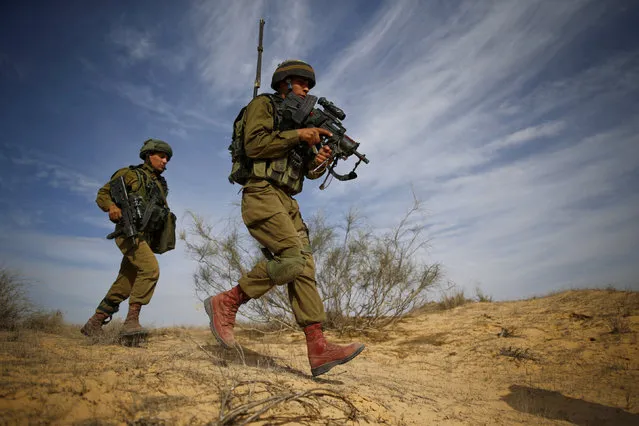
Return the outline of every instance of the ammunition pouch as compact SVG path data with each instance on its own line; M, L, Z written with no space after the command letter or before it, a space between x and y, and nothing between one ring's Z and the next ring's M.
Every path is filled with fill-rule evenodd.
M291 195L301 192L303 185L303 176L304 158L297 148L290 151L286 157L269 160L253 160L251 177L266 179L284 190Z
M170 212L168 208L155 204L150 206L151 210L150 217L145 227L142 231L146 234L152 234L162 228Z
M168 209L160 207L160 208L165 210L164 218L160 224L152 233L149 233L148 243L153 253L161 254L174 249L176 244L176 215L168 210Z
M230 182L245 185L250 178L257 178L266 179L291 194L299 193L302 189L304 161L304 156L301 148L291 150L286 157L264 160L251 159L246 155L244 147L244 117L246 106L239 113L234 122L232 140L228 148L232 158L232 169L228 178ZM273 119L274 129L281 131L293 129L298 127L295 123L282 117L284 105L280 97L268 94L261 94L268 97L272 105L274 114Z
M248 180L251 176L251 174L253 163L251 159L244 155L239 155L232 159L232 167L231 172L228 177L229 183L237 183L241 185L245 185ZM233 152L237 152L241 148L233 147L242 141L233 140L235 141L229 146L229 151Z

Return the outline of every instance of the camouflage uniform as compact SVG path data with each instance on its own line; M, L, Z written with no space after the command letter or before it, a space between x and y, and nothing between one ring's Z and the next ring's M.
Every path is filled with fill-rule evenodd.
M276 259L261 262L239 280L240 288L251 298L258 298L267 292L275 285L287 284L289 297L297 323L302 327L325 320L325 311L315 283L315 265L311 251L308 230L301 216L298 203L291 194L301 187L304 176L299 176L299 181L288 185L282 185L270 179L260 176L259 168L267 169L274 159L285 158L290 150L300 146L300 141L296 130L277 131L273 129L274 115L273 106L267 97L261 96L251 102L246 110L244 129L246 155L254 161L254 175L243 188L241 208L243 221L254 238L276 256ZM308 172L314 167L314 158L306 158L305 177L313 179L320 177L323 172Z
M134 238L128 238L121 234L114 239L123 256L118 276L97 308L94 314L79 331L88 336L99 334L102 330L102 325L108 322L114 313L118 312L120 303L129 298L129 309L126 319L120 332L121 336L133 336L146 333L139 323L140 308L150 302L160 275L159 265L154 252L161 253L172 248L167 246L159 247L157 243L158 229L151 229L139 233ZM114 203L111 194L111 181L122 177L128 192L139 195L147 206L151 199L150 190L159 190L161 201L156 196L154 204L162 213L166 213L171 218L151 215L148 223L159 224L170 221L173 226L175 217L169 210L166 201L168 188L165 180L157 170L151 165L151 161L168 162L172 156L172 149L166 142L156 139L150 139L145 141L140 151L140 158L146 161L138 166L131 166L118 170L105 185L98 190L96 202L104 212L109 212ZM163 153L167 155L150 157L155 153ZM174 237L174 228L170 228L169 233ZM161 230L163 238L167 228ZM120 230L120 224L117 224L116 231ZM156 228L148 224L148 228Z
M159 264L148 243L148 235L141 234L134 240L120 236L115 239L116 244L122 253L123 257L118 275L108 292L95 311L111 315L119 310L119 304L128 298L130 304L136 303L147 305L150 301L160 276ZM123 176L125 184L132 192L139 192L144 183L139 181L138 174L132 169L127 168L116 171L112 179ZM152 167L147 164L143 164L137 170L144 174L149 181L160 186L166 195L167 185L165 179L154 171ZM110 193L110 182L107 182L98 192L96 202L103 211L108 212L110 207L113 203Z
M302 143L295 127L282 120L283 116L275 109L283 97L271 96L257 96L246 108L241 122L236 119L231 147L233 166L229 180L242 184L242 218L251 235L273 255L271 259L260 262L249 272L241 277L237 286L204 300L204 306L210 321L211 332L223 347L230 348L236 344L233 330L238 308L252 298L259 298L276 285L287 285L289 298L296 321L303 329L306 339L308 357L313 377L324 374L337 365L347 363L363 351L364 345L357 343L342 346L327 342L321 326L326 317L322 301L315 283L315 265L310 248L308 229L302 219L297 201L292 197L302 190L304 178L316 179L325 172L325 165L317 169L316 160L306 143ZM299 91L310 90L315 84L314 70L307 63L297 60L288 60L280 64L273 75L271 87L279 91L283 82L287 83L290 96L300 95ZM236 135L244 133L243 141Z

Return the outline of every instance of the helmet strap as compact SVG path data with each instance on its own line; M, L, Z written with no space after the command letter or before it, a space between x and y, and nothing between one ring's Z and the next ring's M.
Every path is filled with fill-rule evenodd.
M292 87L291 79L289 78L284 81L286 82L288 87L288 91L289 93L293 90Z

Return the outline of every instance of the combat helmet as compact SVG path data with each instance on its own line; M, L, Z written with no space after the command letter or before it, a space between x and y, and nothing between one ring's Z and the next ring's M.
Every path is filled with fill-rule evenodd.
M167 154L169 161L173 154L171 146L167 142L157 139L151 138L144 141L143 145L140 150L140 154L139 155L142 160L146 159L147 154L154 152L162 152Z
M278 65L272 77L271 88L276 91L278 90L279 83L293 76L297 76L308 79L309 83L309 89L311 89L315 86L316 82L314 70L308 63L300 60L289 59L284 61Z

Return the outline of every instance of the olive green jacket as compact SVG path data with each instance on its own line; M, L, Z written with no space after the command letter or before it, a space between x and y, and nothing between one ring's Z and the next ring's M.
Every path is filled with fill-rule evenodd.
M274 130L274 118L275 112L271 101L265 96L259 96L249 103L244 118L244 147L247 156L254 160L265 160L281 158L286 156L291 149L293 149L301 143L296 129L281 131ZM318 179L325 171L325 166L316 171L312 171L317 167L314 157L310 158L305 168L305 176L310 179Z
M109 211L110 206L114 204L110 194L110 182L118 177L123 176L125 185L134 193L140 191L142 183L138 178L138 174L133 170L128 167L117 171L107 183L98 190L96 201L97 205L105 212ZM165 179L154 170L150 165L145 163L138 169L142 172L146 174L147 178L151 179L157 184L159 180L160 185L159 185L165 198L167 194L167 188Z

